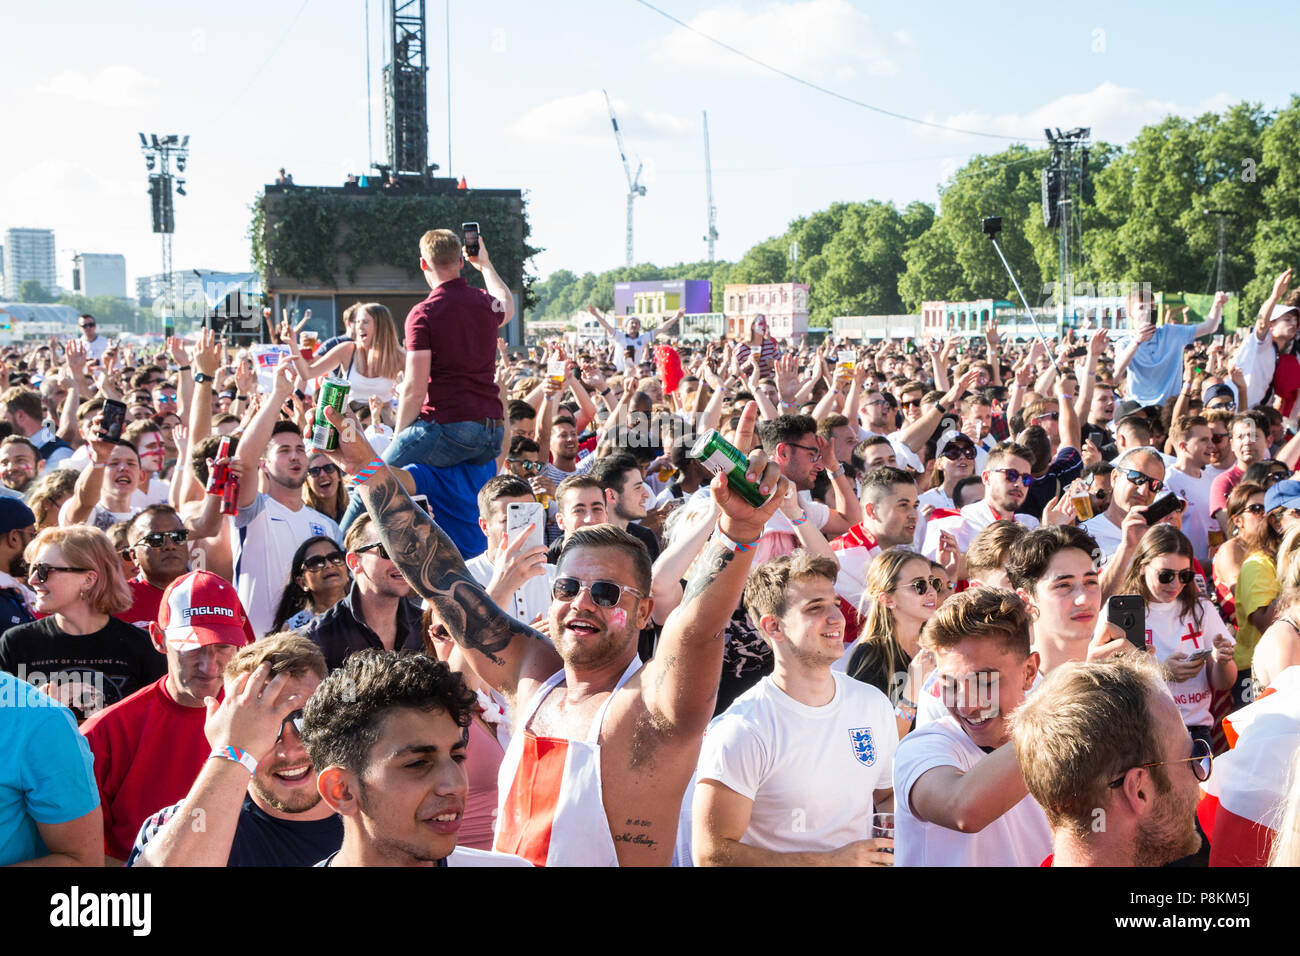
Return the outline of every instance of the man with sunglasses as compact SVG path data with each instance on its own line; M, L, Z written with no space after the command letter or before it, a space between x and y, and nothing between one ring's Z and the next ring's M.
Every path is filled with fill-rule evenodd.
M209 699L204 729L212 751L183 800L152 815L142 826L127 861L127 866L310 866L337 850L343 839L342 821L318 791L316 771L302 743L303 708L326 674L325 661L314 643L296 634L280 632L241 649L225 668L223 700Z
M932 515L927 523L922 553L932 560L937 560L944 533L952 536L959 551L966 551L977 533L994 521L1008 519L1032 529L1040 524L1035 516L1017 513L1033 480L1031 469L1032 451L1017 443L1007 442L995 446L988 454L981 478L986 491L983 499L963 507L956 514L946 513L937 518Z
M351 524L345 537L346 562L353 575L353 583L346 596L312 623L306 634L322 650L329 672L339 668L348 656L368 648L418 652L424 649L420 607L411 600L411 588L402 572L389 556L369 515L363 513Z
M125 862L142 823L156 810L182 800L212 752L204 733L205 701L222 694L222 672L238 648L254 642L254 635L233 585L207 571L193 571L176 579L165 592L158 619L148 626L155 648L166 656L166 675L89 718L81 727L94 755L94 771L104 810L105 848L109 860Z
M102 360L105 352L108 348L110 343L108 338L99 336L97 330L97 321L91 314L81 314L78 319L78 327L81 331L80 342L84 347L88 358L94 360Z
M1210 777L1212 765L1209 746L1191 737L1157 668L1143 654L1125 653L1100 661L1067 663L1056 669L1011 717L1014 746L1028 790L1045 811L1053 832L1053 852L1045 862L1053 866L1158 867L1195 854L1202 844L1195 819L1201 784Z
M1160 454L1154 447L1145 446L1132 449L1119 456L1114 463L1113 491L1110 503L1105 511L1082 523L1080 527L1094 539L1100 551L1102 561L1108 563L1118 555L1126 567L1146 526L1144 521L1130 522L1126 534L1125 523L1130 513L1148 507L1164 488L1165 466Z
M189 556L187 543L189 532L178 513L168 504L148 506L132 519L127 529L128 553L140 572L128 581L133 600L131 607L115 616L142 629L158 619L163 594L169 585L188 570Z

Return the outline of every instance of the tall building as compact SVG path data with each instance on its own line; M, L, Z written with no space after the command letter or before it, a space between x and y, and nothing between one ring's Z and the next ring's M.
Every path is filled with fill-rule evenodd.
M724 288L724 313L726 317L728 337L741 338L748 336L754 320L760 314L766 318L770 335L777 340L800 342L808 331L808 285L803 283L774 283L770 284L727 284Z
M73 288L75 292L87 297L94 297L104 295L125 299L127 295L126 290L126 267L124 255L116 254L101 254L85 253L76 255L74 262L74 275Z
M4 291L6 298L17 301L23 281L31 279L38 280L47 292L54 294L58 291L56 273L54 231L46 229L11 228L6 231L4 247Z

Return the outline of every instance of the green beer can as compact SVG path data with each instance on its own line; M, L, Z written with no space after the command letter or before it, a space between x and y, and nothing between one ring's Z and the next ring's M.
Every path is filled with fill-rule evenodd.
M321 450L336 450L339 446L339 437L337 429L332 426L324 416L323 409L331 406L342 417L350 387L350 382L330 377L321 381L314 421L311 444L313 448Z
M747 480L748 459L734 446L725 440L716 429L711 429L700 437L692 448L691 457L699 459L704 467L714 474L724 474L730 487L753 507L761 507L767 499L760 492L758 484Z

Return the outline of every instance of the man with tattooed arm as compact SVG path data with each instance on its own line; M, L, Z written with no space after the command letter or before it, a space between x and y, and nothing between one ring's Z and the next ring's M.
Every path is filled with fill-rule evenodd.
M357 428L327 409L326 414L345 438L332 456L356 484L385 547L417 592L429 600L480 676L511 701L516 727L501 767L495 850L517 854L538 865L669 865L684 795L695 767L720 680L724 628L741 598L757 541L789 486L761 449L750 453L748 475L769 498L760 509L748 505L719 477L709 487L721 511L717 527L698 559L681 603L665 623L655 657L643 666L637 655L637 635L651 617L651 562L642 543L608 524L581 529L568 539L558 561L548 621L554 647L494 604L469 573L454 545L376 458ZM736 445L750 449L758 407L751 401L740 418Z

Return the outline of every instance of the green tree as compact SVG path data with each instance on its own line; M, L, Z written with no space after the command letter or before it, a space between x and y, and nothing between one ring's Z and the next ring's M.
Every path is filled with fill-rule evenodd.
M20 302L37 304L55 302L54 297L43 285L39 280L28 279L22 281L19 288L19 298Z
M1289 104L1277 113L1261 138L1261 152L1256 155L1243 157L1238 162L1238 178L1255 176L1257 188L1262 182L1261 196L1263 211L1255 227L1251 247L1254 263L1254 277L1246 286L1243 298L1243 320L1249 320L1269 294L1275 277L1287 268L1300 266L1300 96L1293 95Z

